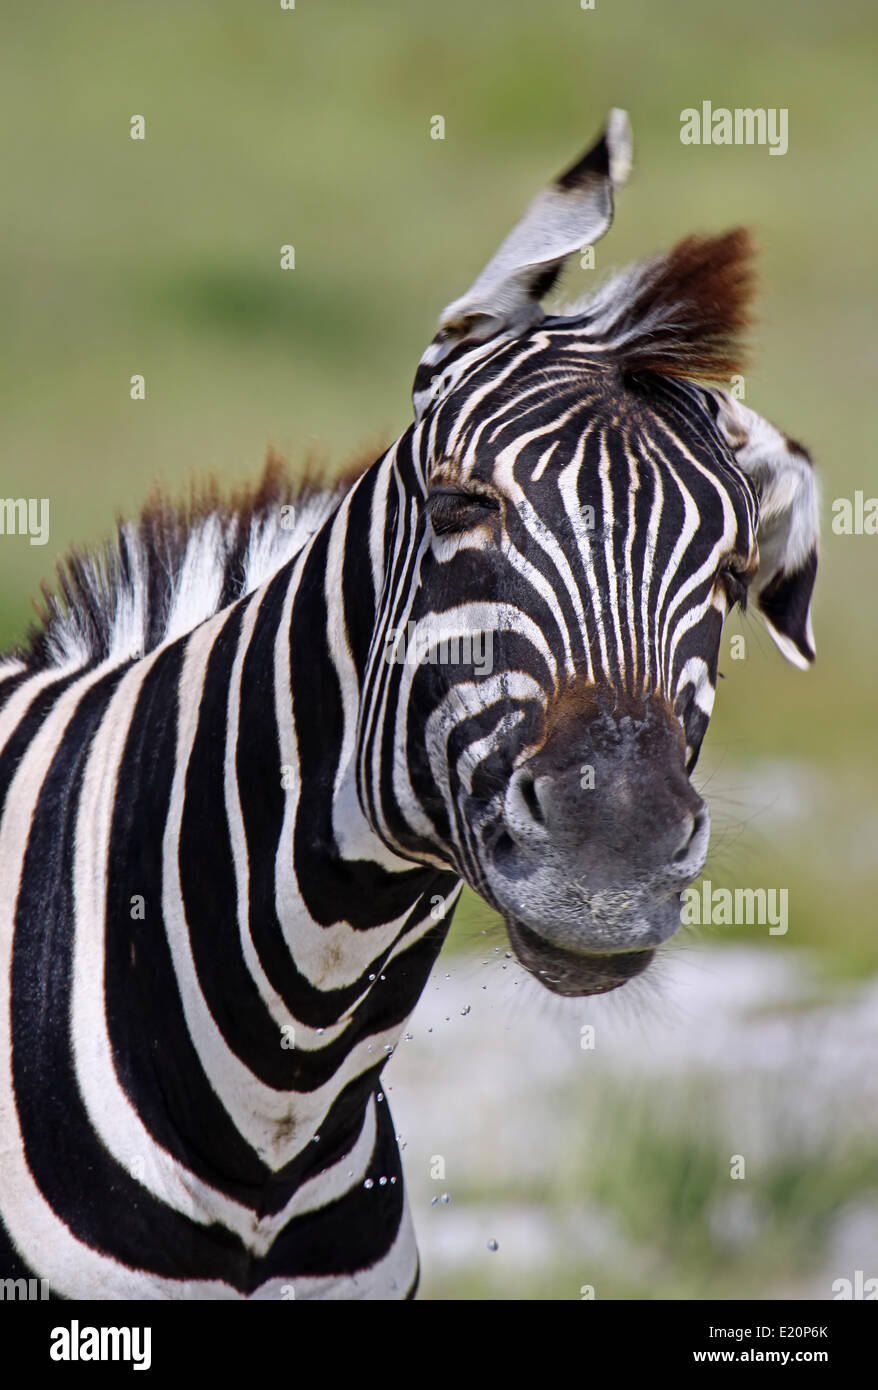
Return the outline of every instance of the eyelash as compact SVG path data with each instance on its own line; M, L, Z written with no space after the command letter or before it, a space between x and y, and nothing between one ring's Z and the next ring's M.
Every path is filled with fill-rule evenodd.
M473 508L482 512L499 510L499 504L494 498L481 494L449 490L435 490L429 495L427 501L431 524L435 533L439 535L453 534L466 530L475 519L472 515ZM739 605L742 611L746 611L749 585L746 578L729 565L720 569L720 575L730 606Z
M747 578L730 566L724 566L720 571L720 576L730 607L738 605L742 612L746 612L749 587Z
M439 535L454 534L465 530L482 519L482 514L486 512L495 512L500 510L500 503L492 497L482 494L443 489L434 491L428 496L427 503L431 524L435 533Z

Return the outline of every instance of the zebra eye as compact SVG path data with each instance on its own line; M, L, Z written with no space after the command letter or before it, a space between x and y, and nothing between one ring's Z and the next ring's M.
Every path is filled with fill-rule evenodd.
M720 568L719 577L727 597L730 606L739 605L742 611L746 611L749 586L751 576L737 565L736 561L728 561Z
M496 499L485 494L440 488L432 491L427 500L429 518L434 532L441 535L463 531L482 522L486 513L499 511L500 505Z

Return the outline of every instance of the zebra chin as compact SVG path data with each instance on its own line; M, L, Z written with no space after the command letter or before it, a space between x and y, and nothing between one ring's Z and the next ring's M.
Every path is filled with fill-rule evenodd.
M643 972L654 959L656 948L646 948L601 954L580 952L556 945L513 917L506 916L505 921L508 936L516 956L523 967L551 992L568 997L581 997L609 992L623 985Z
M536 890L534 894L520 894L512 912L500 904L510 942L521 965L551 992L569 996L581 996L609 992L643 972L653 959L658 947L671 938L680 926L680 893L671 891L660 896L640 892L597 894L588 906L580 889L571 902L562 900L561 894Z

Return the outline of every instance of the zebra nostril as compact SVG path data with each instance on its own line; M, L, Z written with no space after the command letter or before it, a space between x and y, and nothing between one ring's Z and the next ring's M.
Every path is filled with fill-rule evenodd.
M673 856L673 863L680 864L686 861L690 856L694 843L699 836L705 825L707 818L706 810L702 808L692 818L691 828L685 839Z
M545 844L548 834L545 806L536 787L536 780L529 768L523 767L513 773L508 785L504 803L504 825L512 837L519 845L532 847Z
M538 798L534 778L528 773L521 773L519 783L519 789L525 805L533 821L540 826L545 825L545 818Z
M528 866L522 862L519 853L519 848L514 839L503 830L493 845L493 861L496 868L508 879L518 879L527 877L529 870Z

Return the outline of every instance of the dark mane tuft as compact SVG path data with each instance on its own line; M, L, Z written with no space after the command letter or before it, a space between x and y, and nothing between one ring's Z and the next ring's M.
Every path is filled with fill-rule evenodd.
M749 309L755 286L753 263L755 252L749 230L740 227L718 236L690 236L676 245L668 255L637 265L615 277L579 310L590 334L609 346L621 371L628 373L648 371L667 376L721 381L742 370L745 360L739 337L750 324Z

